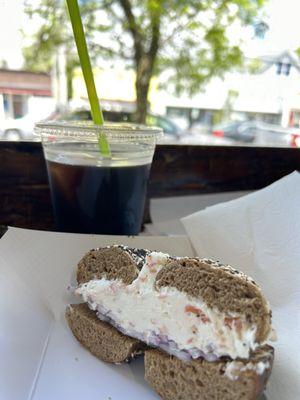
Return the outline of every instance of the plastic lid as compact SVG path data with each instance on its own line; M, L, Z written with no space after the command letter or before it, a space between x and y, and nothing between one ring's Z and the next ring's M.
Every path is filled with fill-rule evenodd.
M48 121L35 124L35 134L45 138L51 136L71 138L95 140L100 132L104 132L108 140L112 139L141 140L155 140L160 139L163 135L162 129L158 127L150 127L145 125L126 123L106 123L102 126L95 125L92 121Z

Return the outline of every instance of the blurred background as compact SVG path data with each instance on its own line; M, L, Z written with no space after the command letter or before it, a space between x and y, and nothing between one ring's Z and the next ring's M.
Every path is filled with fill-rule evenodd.
M162 127L165 133L164 142L184 144L300 147L300 26L299 21L300 3L295 0L97 0L80 0L80 5L88 42L99 97L106 121L119 121L140 122ZM0 140L37 140L33 134L34 122L46 119L91 119L88 100L71 31L65 0L0 0Z

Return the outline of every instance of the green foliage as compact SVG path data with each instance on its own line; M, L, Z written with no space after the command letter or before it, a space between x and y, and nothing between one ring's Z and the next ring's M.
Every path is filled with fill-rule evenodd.
M240 65L243 59L239 43L232 44L228 38L227 28L238 20L243 25L251 24L264 0L123 0L82 0L80 4L85 28L92 58L100 63L105 59L124 59L128 66L138 67L140 55L152 57L153 68L150 75L167 69L169 73L168 83L178 92L185 90L195 94L212 76L222 76L224 72ZM49 70L52 60L51 56L60 43L65 43L68 50L68 60L76 64L77 59L64 1L54 0L40 0L40 4L36 6L37 1L27 0L27 14L42 21L41 26L34 36L32 45L23 50L27 67L34 70ZM158 41L155 49L154 36ZM127 13L128 7L133 18Z
M30 1L25 1L25 11L31 19L36 18L40 20L41 24L34 36L32 44L23 49L23 53L26 68L36 72L49 72L50 69L53 62L53 55L58 45L68 42L64 27L65 19L65 8L60 5L58 1L54 0L41 0L38 5L35 7L31 5Z
M246 67L249 73L254 74L259 73L263 67L264 65L262 61L263 60L257 59L252 59L247 63Z

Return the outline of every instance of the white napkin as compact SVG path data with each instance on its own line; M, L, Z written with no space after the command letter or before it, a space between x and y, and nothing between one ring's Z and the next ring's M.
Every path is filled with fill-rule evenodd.
M300 175L297 171L263 189L238 199L210 207L186 217L181 220L196 251L200 257L210 257L235 266L251 276L259 283L270 303L273 311L273 324L278 334L278 341L274 343L275 349L275 364L267 392L269 400L295 400L300 399Z

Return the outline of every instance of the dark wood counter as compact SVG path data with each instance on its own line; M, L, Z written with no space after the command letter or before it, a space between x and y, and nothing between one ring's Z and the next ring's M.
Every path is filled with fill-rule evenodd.
M178 145L159 145L156 150L152 167L147 198L158 197L178 196L205 193L214 193L228 191L259 189L295 170L300 170L300 149L284 148L270 148ZM29 228L50 230L54 229L49 188L41 144L36 142L0 142L0 225L8 225ZM147 207L145 213L145 221L150 220Z

